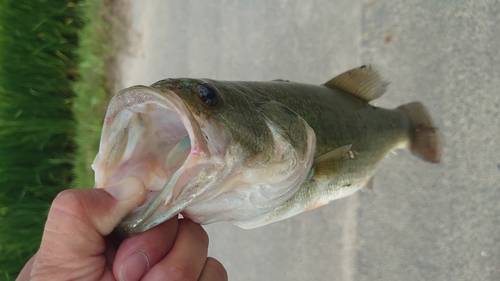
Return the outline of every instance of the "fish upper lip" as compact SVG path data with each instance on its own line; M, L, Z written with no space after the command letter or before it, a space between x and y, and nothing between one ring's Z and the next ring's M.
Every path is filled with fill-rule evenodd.
M124 109L131 109L134 105L145 104L154 104L162 107L175 113L182 123L188 134L191 144L191 150L186 162L188 162L190 157L210 158L210 153L205 138L193 115L179 96L172 91L167 89L160 90L145 86L134 86L129 88L122 90L113 97L109 105L106 113L102 131L102 135L99 148L99 152L92 165L95 172L95 187L101 187L115 183L115 181L109 182L106 166L107 159L110 155L112 147L107 144L107 140L113 132L113 123L116 119L117 114Z

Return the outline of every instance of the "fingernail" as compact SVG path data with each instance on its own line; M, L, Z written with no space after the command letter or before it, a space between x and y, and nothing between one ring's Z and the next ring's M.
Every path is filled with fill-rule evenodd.
M139 178L130 176L124 179L117 183L110 186L104 187L105 192L106 191L117 200L121 201L130 199L139 194L144 188L144 184Z
M122 281L134 281L139 280L142 278L149 268L149 260L147 256L142 252L137 252L126 259L122 264L120 268L119 275L119 279Z

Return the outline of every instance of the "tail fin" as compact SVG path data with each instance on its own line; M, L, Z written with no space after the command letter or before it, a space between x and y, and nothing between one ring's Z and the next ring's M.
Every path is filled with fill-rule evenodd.
M428 162L435 163L439 163L440 161L442 149L442 140L438 129L434 124L426 108L420 102L414 102L398 107L398 109L406 113L410 121L412 127L411 136L410 151L415 155Z

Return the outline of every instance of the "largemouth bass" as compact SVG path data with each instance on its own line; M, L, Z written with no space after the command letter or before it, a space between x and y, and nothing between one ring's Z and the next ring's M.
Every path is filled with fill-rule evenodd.
M351 194L370 183L376 168L386 154L394 149L406 147L415 155L428 162L435 163L440 161L441 147L438 130L423 105L415 102L391 110L371 106L368 102L379 97L386 91L388 83L383 80L378 71L370 66L362 66L339 75L323 85L311 85L280 80L265 82L233 82L204 79L167 79L159 81L150 86L136 86L120 91L111 101L105 117L99 151L93 164L96 187L103 187L132 176L140 178L149 191L146 202L126 217L116 229L124 235L132 235L145 231L178 214L202 224L227 221L244 228L254 228L287 218Z

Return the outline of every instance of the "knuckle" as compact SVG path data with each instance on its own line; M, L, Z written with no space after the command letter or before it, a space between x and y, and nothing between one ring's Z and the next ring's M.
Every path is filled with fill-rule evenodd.
M217 260L215 258L209 257L206 262L206 267L210 267L214 275L214 280L228 280L228 275L226 270L222 264Z
M63 191L59 193L53 201L50 209L49 214L55 211L66 215L75 219L83 221L88 222L91 217L96 213L96 204L99 204L96 200L99 194L94 190L87 190L69 189Z
M58 194L52 203L51 208L62 212L72 216L78 216L79 212L83 207L81 199L77 191L75 190L64 190Z
M187 225L189 228L190 232L198 238L197 240L201 242L204 246L208 247L209 243L209 237L208 235L201 225L198 224L188 220Z
M58 235L63 233L67 235L73 235L78 230L76 226L78 225L87 224L87 220L84 213L84 209L81 197L77 190L64 190L55 197L51 205L48 215L44 230L44 232L54 235Z
M169 280L182 281L194 281L198 278L192 274L194 271L187 268L179 265L177 264L173 264L168 268L167 272L168 271Z
M200 239L204 245L206 245L207 248L209 244L209 237L205 230L200 226L200 230L201 229L198 233Z

